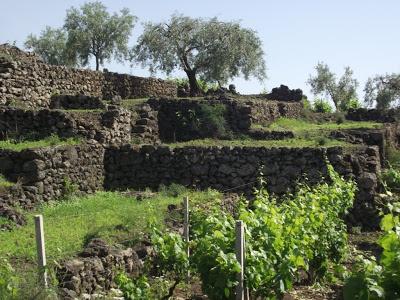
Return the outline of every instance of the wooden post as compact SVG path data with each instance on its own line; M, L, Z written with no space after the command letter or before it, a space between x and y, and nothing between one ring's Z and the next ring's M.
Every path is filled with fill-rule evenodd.
M183 231L184 238L187 243L189 243L189 199L186 195L183 200L184 200L184 233ZM187 254L189 257L189 247L187 247Z
M184 212L184 224L183 222L184 228L183 235L184 239L187 243L187 248L186 248L188 260L189 260L189 197L187 196L185 196L183 200ZM187 270L186 278L186 282L189 286L190 282L190 272L191 271ZM190 287L188 291L188 296L191 296L189 295L190 291Z
M236 224L236 235L235 246L236 258L240 264L241 270L237 275L237 278L238 284L236 288L236 300L245 300L244 285L244 226L243 221L237 219Z
M38 261L39 273L39 277L41 282L46 289L48 287L47 276L46 264L45 243L44 237L43 216L41 215L36 215L35 217L34 215L35 229L36 242L37 250Z

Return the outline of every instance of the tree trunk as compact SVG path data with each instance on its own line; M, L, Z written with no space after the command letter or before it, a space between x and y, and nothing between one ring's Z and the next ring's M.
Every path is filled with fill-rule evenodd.
M189 71L185 71L187 75L189 81L190 89L190 96L193 97L197 96L201 94L200 88L197 81L195 71L191 70L187 70Z
M99 61L99 57L97 56L95 56L96 64L96 71L100 70L99 69L99 65L100 65Z

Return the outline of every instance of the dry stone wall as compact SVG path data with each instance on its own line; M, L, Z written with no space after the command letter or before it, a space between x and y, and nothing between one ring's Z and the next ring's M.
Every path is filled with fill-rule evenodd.
M399 120L400 114L400 110L398 109L393 109L383 110L373 109L359 108L357 109L350 109L346 114L346 119L356 121L372 121L384 123L393 123Z
M302 116L303 107L303 103L299 102L271 101L254 100L245 103L250 107L251 111L250 114L252 123L267 124L272 122L277 119L282 117L289 118L298 118Z
M170 82L155 78L146 78L124 74L113 73L109 72L104 72L104 83L102 95L106 99L112 99L113 96L118 95L124 99L148 97L167 96L173 97L177 95L177 87L175 83Z
M325 157L327 157L339 173L347 178L355 178L358 184L357 208L354 212L352 222L356 224L361 223L366 226L378 225L371 218L377 213L374 201L374 196L378 188L377 175L380 169L379 147L362 148L353 154L347 153L341 148L276 148L248 147L190 147L176 148L147 146L137 147L127 145L119 147L110 147L105 154L105 188L110 189L124 189L128 188L141 189L148 187L156 189L161 185L169 185L173 183L181 184L188 187L204 189L209 187L224 191L243 193L250 195L255 187L258 187L258 177L263 173L267 183L267 188L271 193L281 194L294 191L298 181L305 180L310 184L314 184L327 177L327 168ZM368 219L363 218L368 214Z
M82 137L88 139L94 139L103 144L116 143L126 143L130 141L131 135L131 113L127 110L112 106L109 106L107 111L97 112L71 112L59 110L51 110L47 109L35 110L28 110L5 107L0 107L0 139L17 138L43 138L54 134L63 137Z
M108 190L143 189L150 187L156 190L161 185L180 184L193 188L205 189L210 187L215 189L251 195L254 188L259 188L258 179L262 173L267 182L266 187L270 192L280 195L294 191L298 182L303 180L312 185L317 183L327 177L326 156L339 173L349 179L354 177L358 186L357 198L350 222L367 228L376 226L379 220L374 196L380 188L377 177L380 171L379 150L377 146L362 147L349 153L340 147L328 148L277 148L249 147L186 147L173 149L165 146L153 146L149 145L138 147L127 145L105 147L94 141L90 141L86 144L26 150L19 152L4 150L0 151L0 171L9 181L20 182L7 193L1 194L0 203L12 206L16 204L29 208L40 202L57 199L72 185L76 185L77 190L88 193L104 188Z
M102 189L104 180L104 147L95 141L90 141L84 144L71 146L58 146L24 150L20 152L16 152L5 150L0 150L0 172L9 180L17 184L8 191L0 194L0 202L13 206L17 204L26 208L32 208L35 204L45 201L55 200L60 197L71 188L87 193Z
M175 97L177 93L176 85L173 83L151 78L143 78L134 76L112 73L79 69L73 69L62 66L49 65L45 63L36 55L19 50L18 48L7 45L0 45L0 104L15 105L23 106L27 108L49 108L52 95L74 95L78 94L90 96L101 97L107 99L113 95L120 95L126 98L132 98L154 96L164 96Z
M56 274L59 284L59 295L61 299L73 300L80 296L90 295L96 292L116 287L114 280L118 272L123 272L131 276L136 277L139 275L143 267L143 262L139 257L135 250L130 248L126 249L119 249L108 245L100 239L93 239L87 246L82 253L72 260L63 261L60 266L56 269Z
M159 136L162 141L184 141L199 138L209 137L208 134L202 131L197 127L192 125L199 117L202 105L216 106L222 104L225 108L225 119L229 130L236 132L245 133L249 131L253 123L268 123L278 118L283 117L293 118L300 117L302 112L302 103L267 101L258 100L248 101L242 101L227 99L205 99L201 100L183 99L169 99L163 98L159 99L153 98L148 100L148 103L154 111L158 111L158 118Z

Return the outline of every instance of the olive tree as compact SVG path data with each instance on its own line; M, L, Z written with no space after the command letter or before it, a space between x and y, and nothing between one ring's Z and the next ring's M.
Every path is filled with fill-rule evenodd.
M76 66L77 62L76 57L68 53L68 49L66 46L67 36L66 32L62 29L57 28L55 29L48 26L42 31L38 37L36 35L30 34L24 44L26 48L32 50L40 56L47 63L55 65L59 65Z
M136 21L136 17L130 14L127 8L122 9L119 14L115 13L110 15L105 6L100 2L88 2L78 9L73 7L68 9L64 27L68 35L66 46L72 51L73 55L77 55L81 61L82 65L87 65L92 56L95 58L96 70L103 64L105 60L110 60L113 56L117 59L125 58L128 53L128 41L132 30Z
M255 31L243 27L237 22L223 22L215 18L209 19L193 18L175 14L165 23L144 23L144 31L138 39L138 43L133 49L133 60L147 66L152 73L158 70L164 72L169 75L172 71L180 69L185 72L189 81L191 95L199 95L199 86L196 77L209 82L225 83L230 79L242 75L247 79L252 76L261 80L265 78L265 63L263 58L264 54L261 41Z
M310 85L312 93L316 96L322 94L326 96L331 99L335 106L336 110L340 111L344 111L348 109L351 102L355 99L357 99L357 94L356 90L358 86L358 81L353 78L353 72L350 67L346 67L344 73L341 78L337 81L336 75L329 69L328 65L320 61L315 67L317 73L315 76L311 76L307 82Z
M376 101L376 107L379 109L388 109L389 107L400 103L400 74L396 74L392 73L394 74L378 75L373 78L369 78L367 81L364 89L365 93L365 101L368 105L372 106Z

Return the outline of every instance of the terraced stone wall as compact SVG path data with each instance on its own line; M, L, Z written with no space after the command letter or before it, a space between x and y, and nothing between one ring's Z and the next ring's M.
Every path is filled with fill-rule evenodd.
M42 110L28 110L5 107L0 107L0 139L4 139L35 138L33 139L43 138L54 134L63 137L81 137L87 139L94 139L103 144L116 143L129 143L131 136L131 113L127 110L116 107L109 106L109 110L96 112L74 112L58 110L40 109Z
M23 51L9 45L5 44L0 46L0 104L19 106L30 108L49 108L52 96L57 95L82 95L100 97L110 100L113 95L120 95L124 98L139 98L151 96L161 96L176 97L177 93L177 89L174 83L152 78L144 78L130 75L88 70L68 68L64 66L57 66L46 64L35 54Z

